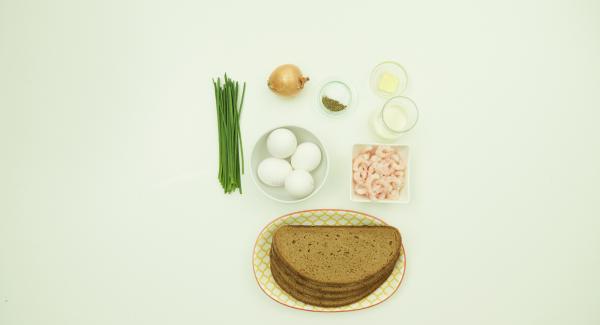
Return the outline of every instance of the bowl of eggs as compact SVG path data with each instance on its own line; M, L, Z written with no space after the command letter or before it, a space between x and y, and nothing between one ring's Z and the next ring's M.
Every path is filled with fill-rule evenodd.
M329 168L326 150L320 140L311 132L303 128L295 126L283 126L268 131L259 138L254 147L251 159L251 174L254 181L263 194L276 201L284 203L297 203L308 199L318 192L324 184L328 174Z

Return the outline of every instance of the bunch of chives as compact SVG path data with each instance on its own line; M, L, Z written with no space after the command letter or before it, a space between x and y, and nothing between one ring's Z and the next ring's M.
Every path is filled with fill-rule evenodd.
M225 73L223 84L220 78L213 80L215 95L218 124L219 144L219 170L218 177L221 185L227 194L234 192L237 188L240 194L242 193L241 176L244 172L243 149L240 128L240 117L242 109L246 86L245 81L240 95L239 82L231 80Z

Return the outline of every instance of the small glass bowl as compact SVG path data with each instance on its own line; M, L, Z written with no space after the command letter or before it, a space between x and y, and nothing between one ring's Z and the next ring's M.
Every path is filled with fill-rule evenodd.
M396 140L403 134L411 130L416 125L419 116L419 112L416 104L410 98L402 96L397 96L387 100L381 108L373 113L371 120L371 126L375 134L382 139L389 141ZM396 125L392 122L401 122Z
M356 103L356 97L351 87L347 83L337 80L331 80L324 83L320 91L317 99L320 110L328 116L333 117L338 117L344 115L354 107ZM325 107L322 101L323 97L329 94L330 98L339 100L340 99L346 99L344 101L347 107L340 111L332 111Z
M371 73L370 78L370 86L373 92L377 95L382 98L387 99L397 96L403 93L407 86L408 82L408 78L407 74L405 70L399 63L392 61L385 61L375 66ZM379 88L379 83L384 73L390 74L393 77L397 78L398 84L394 92L388 92L384 91Z

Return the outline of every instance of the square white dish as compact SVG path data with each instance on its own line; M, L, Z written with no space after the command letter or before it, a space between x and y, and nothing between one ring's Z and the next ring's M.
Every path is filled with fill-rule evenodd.
M355 202L370 203L388 203L405 204L410 202L410 175L411 171L410 154L410 150L409 145L371 143L373 144L354 144L352 147L352 158L349 164L350 168L349 177L350 175L350 199ZM404 181L404 185L400 191L400 197L396 200L372 200L358 195L354 192L352 176L353 176L352 167L353 161L360 151L369 146L389 146L395 148L399 152L401 159L405 160L407 165L406 168Z

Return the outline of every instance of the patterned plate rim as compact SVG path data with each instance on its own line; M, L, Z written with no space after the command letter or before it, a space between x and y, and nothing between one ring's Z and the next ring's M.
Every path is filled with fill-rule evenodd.
M292 215L311 212L324 211L337 211L355 213L378 221L385 225L389 225L384 220L366 213L360 211L344 209L328 209L325 208L321 209L316 209L302 210L289 213L276 218L267 223L259 232L252 250L252 257L251 262L255 280L261 291L271 299L281 305L294 309L304 311L320 313L327 313L350 312L362 310L374 307L386 301L396 293L401 286L405 276L407 260L403 242L401 247L403 258L402 275L398 284L394 289L393 292L384 299L378 302L364 307L345 310L330 310L326 309L320 310L313 310L289 305L275 298L261 286L254 264L256 247L264 231L272 224L281 219L283 219Z

